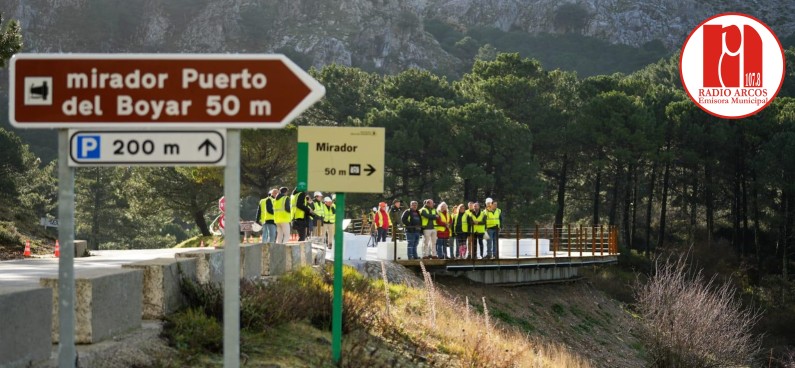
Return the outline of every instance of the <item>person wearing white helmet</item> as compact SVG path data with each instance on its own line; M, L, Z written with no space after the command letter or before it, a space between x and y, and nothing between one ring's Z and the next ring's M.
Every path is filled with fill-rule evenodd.
M331 198L326 197L322 200L324 201L323 209L324 213L323 222L323 230L327 236L327 240L328 248L332 247L334 243L335 230L336 212L336 208Z
M323 228L322 230L324 215L324 207L323 194L317 190L313 195L314 199L312 205L313 211L315 215L312 220L312 224L310 227L310 233L316 236L321 236L323 233Z

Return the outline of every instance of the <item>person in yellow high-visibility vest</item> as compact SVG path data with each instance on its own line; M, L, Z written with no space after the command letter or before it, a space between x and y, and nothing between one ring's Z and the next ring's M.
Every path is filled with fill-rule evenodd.
M288 189L285 187L281 187L276 197L273 201L274 215L274 222L277 228L276 244L284 244L289 240L290 234L290 223L292 218L291 213L291 204L287 193Z
M315 191L314 196L313 206L312 208L315 215L312 221L315 227L313 234L318 236L322 236L323 232L322 228L323 224L324 216L324 200L322 192Z
M498 241L502 220L501 210L497 206L497 202L492 200L492 198L486 198L486 210L484 211L486 216L486 231L489 237L487 241L487 251L486 258L491 258L496 256L499 249L499 245Z
M257 220L262 226L262 241L265 243L274 243L276 240L276 225L274 221L275 217L274 205L273 205L275 198L279 193L278 189L274 188L270 192L268 196L260 201L258 211L259 215Z
M485 258L483 240L486 227L486 217L485 212L481 211L479 203L475 202L472 206L472 210L466 211L466 218L468 223L468 227L471 233L478 242L478 247L480 251L480 257ZM472 259L476 259L477 253L473 243Z
M299 241L305 241L307 236L307 232L309 228L309 220L314 216L314 212L308 206L307 198L305 192L296 187L293 192L291 199L293 210L293 226L298 233Z
M437 258L436 249L436 231L434 224L437 217L437 212L432 199L428 199L424 201L424 207L420 209L419 213L421 217L421 227L423 234L423 246L422 250L423 258Z

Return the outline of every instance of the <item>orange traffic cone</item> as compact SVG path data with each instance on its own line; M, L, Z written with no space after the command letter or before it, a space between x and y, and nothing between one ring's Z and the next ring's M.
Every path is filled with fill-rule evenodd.
M60 249L59 242L60 241L56 240L55 245L54 256L56 257L60 257Z
M31 257L30 240L26 240L26 243L23 254L24 257Z

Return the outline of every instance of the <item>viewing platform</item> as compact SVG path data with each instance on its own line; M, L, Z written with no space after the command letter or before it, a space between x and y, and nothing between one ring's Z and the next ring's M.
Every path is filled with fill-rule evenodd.
M347 232L343 259L358 259L375 258L379 260L392 261L410 268L420 268L422 264L429 272L449 274L455 276L465 276L475 281L486 283L520 283L557 280L577 277L577 269L584 266L612 264L618 262L618 228L613 226L584 227L586 226L540 227L535 226L526 230L516 225L512 231L504 230L500 236L494 258L481 258L479 253L473 253L477 245L471 236L468 242L467 256L462 259L417 259L409 260L407 256L407 242L399 239L402 232L398 231L398 239L389 237L387 242L376 243L373 235L366 235L368 227L359 225L353 229L366 233L358 236ZM422 246L423 240L421 236L418 246L417 255L422 256ZM483 240L485 252L487 241ZM452 246L453 240L448 242Z

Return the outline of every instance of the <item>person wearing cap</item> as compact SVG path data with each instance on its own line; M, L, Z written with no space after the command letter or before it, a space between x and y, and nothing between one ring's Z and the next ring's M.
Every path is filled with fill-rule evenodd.
M492 258L498 254L499 248L498 240L502 222L502 216L501 211L497 206L497 202L492 200L492 198L487 198L485 202L486 204L486 210L484 211L486 216L486 230L489 238L486 245L487 251L486 258Z
M320 236L327 235L327 242L329 250L333 246L334 242L335 231L336 213L336 208L331 198L326 197L322 200L324 201L323 208L323 226L322 228L325 233Z
M421 231L422 222L422 218L417 208L419 204L415 201L411 201L409 209L404 211L401 217L401 221L405 228L407 243L407 255L408 259L418 259L417 248Z
M391 225L391 220L389 214L387 210L387 206L386 202L380 202L376 213L374 217L374 223L376 227L377 233L376 239L376 243L381 242L385 242L388 230Z
M434 226L437 217L437 212L434 206L434 203L432 199L428 199L424 201L424 207L419 211L422 218L421 226L423 234L423 250L422 248L423 258L437 258L436 249L436 242L437 238L436 234L436 230Z
M274 222L277 228L275 242L278 244L284 244L289 240L291 216L291 204L287 194L289 188L285 187L281 187L276 197L273 201L274 215Z
M312 208L315 215L312 219L313 224L316 229L315 231L309 230L314 234L321 236L323 233L323 229L322 229L324 217L324 201L323 194L317 190L314 194L314 199Z
M390 220L394 226L392 237L394 238L398 237L397 231L402 229L402 227L399 227L400 223L401 216L403 209L401 208L402 202L400 199L394 199L389 209Z

